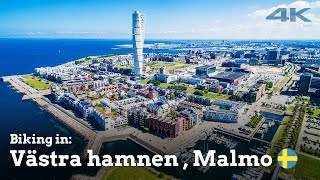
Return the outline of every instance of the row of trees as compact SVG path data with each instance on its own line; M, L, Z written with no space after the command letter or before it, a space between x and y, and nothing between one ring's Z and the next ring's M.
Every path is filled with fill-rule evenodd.
M173 89L177 90L186 91L187 89L187 87L179 85L173 85L168 87L169 89Z
M299 108L299 113L297 118L296 121L295 120L293 126L295 127L291 129L293 130L291 134L290 133L291 137L289 142L289 146L291 149L295 149L296 145L299 135L303 121L305 113L306 113L306 107L304 106L300 106L302 107L295 106ZM296 114L298 112L295 112L295 116Z
M255 114L254 116L247 125L248 127L252 128L256 128L259 123L260 123L263 118L263 116L258 114Z
M236 101L244 101L250 103L254 103L256 101L255 97L249 95L251 94L248 93L244 95L242 96L244 97L241 97L237 95L231 95L229 98L229 100Z
M158 86L162 83L160 81L156 80L150 80L146 83L148 84L152 84L156 86Z
M293 112L293 116L289 117L288 121L286 123L285 127L282 132L282 133L277 136L281 136L279 140L279 141L276 142L278 146L274 146L272 150L271 149L270 154L273 160L272 163L274 166L277 161L277 158L278 154L283 148L289 135L289 131L292 126L294 120L296 115L299 108L299 106L295 106Z

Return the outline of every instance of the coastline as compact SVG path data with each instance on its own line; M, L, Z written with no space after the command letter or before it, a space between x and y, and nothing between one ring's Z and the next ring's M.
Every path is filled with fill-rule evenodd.
M89 128L89 127L80 122L77 117L72 114L62 110L58 105L51 103L49 99L45 96L49 92L38 91L28 85L20 80L19 77L24 75L17 75L13 76L9 76L1 77L2 81L9 84L10 86L18 92L24 94L23 100L25 99L29 99L36 103L40 108L46 111L51 114L63 123L68 127L85 139L86 143L85 142L85 147L82 154L82 158L86 160L87 154L87 149L92 149L96 152L99 152L101 144L99 143L100 139L97 138L97 133ZM97 145L99 148L96 148ZM24 97L27 96L28 98Z

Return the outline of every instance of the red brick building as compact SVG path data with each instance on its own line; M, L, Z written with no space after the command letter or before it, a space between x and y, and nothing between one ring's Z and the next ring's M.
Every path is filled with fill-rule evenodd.
M188 130L189 126L188 123L189 123L185 118L181 117L179 117L175 120L173 120L169 119L171 118L160 116L153 115L147 118L146 126L152 131L154 131L164 136L164 137L168 137L173 138L178 136L180 132Z

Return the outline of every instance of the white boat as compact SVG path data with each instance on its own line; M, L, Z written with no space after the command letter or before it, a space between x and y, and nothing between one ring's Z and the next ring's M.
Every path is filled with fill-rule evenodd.
M240 175L234 174L233 175L231 179L232 180L246 180L248 179Z
M243 176L249 179L253 178L249 175L245 173L242 173Z
M248 170L247 170L244 172L252 177L258 177L256 176L258 175L254 174Z
M265 153L266 152L258 151L260 150L250 148L251 151L257 154L264 155Z

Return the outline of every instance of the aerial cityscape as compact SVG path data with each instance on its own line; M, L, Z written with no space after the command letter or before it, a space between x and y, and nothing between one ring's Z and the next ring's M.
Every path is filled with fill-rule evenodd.
M0 102L7 103L6 97L12 99L16 91L22 94L18 98L24 102L34 102L40 113L47 113L55 119L53 127L71 129L62 131L75 139L75 150L69 149L69 154L73 151L81 154L82 160L86 161L88 149L92 149L95 154L142 154L176 155L181 163L192 163L196 160L192 150L199 149L205 155L211 149L216 149L219 155L235 148L240 154L257 155L257 156L270 155L273 159L271 167L229 167L219 168L207 166L191 167L186 172L180 167L104 167L86 170L70 171L57 179L130 179L126 173L132 173L132 179L211 179L215 177L219 179L319 179L320 153L320 40L235 40L229 39L207 40L175 40L153 41L145 40L149 21L148 16L141 11L136 10L131 12L131 41L105 40L114 42L110 51L106 54L85 56L57 65L37 67L33 72L1 76L1 90L8 86L14 90L11 95L0 93ZM277 163L278 153L287 148L295 151L298 155L297 165L292 169L283 168ZM9 179L16 179L12 174Z

